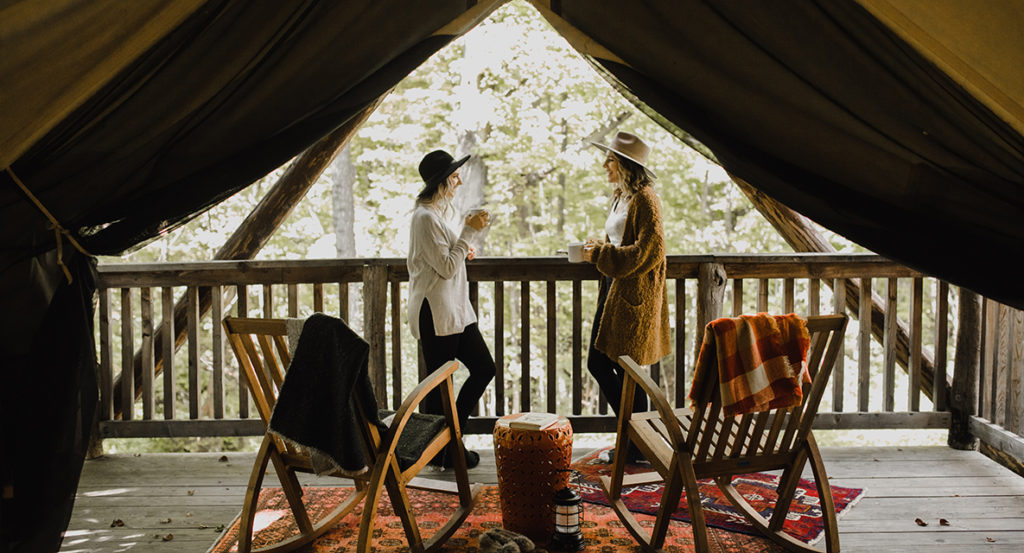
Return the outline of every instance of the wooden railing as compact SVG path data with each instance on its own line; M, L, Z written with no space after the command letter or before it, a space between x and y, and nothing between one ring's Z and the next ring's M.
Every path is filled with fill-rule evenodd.
M271 317L302 316L318 311L341 315L371 344L370 371L382 403L395 406L425 372L415 344L406 329L404 300L408 276L403 259L348 259L340 260L220 262L100 266L97 331L100 360L100 437L232 436L262 434L232 355L226 355L220 320L229 313ZM835 372L816 424L822 428L945 428L949 425L947 362L950 357L949 286L875 255L782 255L670 256L668 265L670 312L675 352L650 370L678 405L684 404L695 348L705 322L717 316L761 311L812 314L844 311L851 315L844 357ZM468 427L468 433L490 433L495 418L515 411L544 410L569 415L577 432L614 431L614 421L584 365L599 275L591 265L567 263L563 258L484 258L468 263L472 298L499 370ZM1010 404L1010 420L1020 420L1020 402Z

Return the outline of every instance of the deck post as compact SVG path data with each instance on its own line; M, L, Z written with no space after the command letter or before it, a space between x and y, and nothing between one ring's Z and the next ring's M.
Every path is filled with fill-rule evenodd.
M979 371L981 339L981 297L975 293L960 287L959 298L959 319L954 364L954 371L950 402L951 425L948 437L948 445L953 449L978 450L978 439L971 434L969 427L971 417L977 414L979 386Z
M364 309L363 326L363 337L369 344L369 374L379 405L387 405L386 370L386 348L385 339L386 315L388 311L388 292L389 270L388 265L372 260L363 267L363 303Z
M701 263L698 268L696 327L694 353L693 360L697 359L703 338L703 330L708 323L721 316L724 300L727 277L724 265L717 263Z

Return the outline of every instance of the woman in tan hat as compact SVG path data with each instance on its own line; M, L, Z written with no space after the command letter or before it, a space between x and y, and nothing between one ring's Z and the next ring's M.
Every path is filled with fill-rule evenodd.
M475 312L470 302L465 260L472 257L471 242L475 234L489 225L489 213L484 210L476 210L465 218L461 231L457 236L444 220L456 190L462 183L458 169L468 160L469 156L456 160L444 150L436 150L423 157L418 169L426 185L418 195L410 227L410 243L407 261L409 276L408 318L411 332L420 342L427 370L433 372L450 360L458 358L470 373L459 391L456 404L460 425L464 424L496 373L494 360L478 328ZM443 415L440 392L435 390L424 399L425 412ZM466 449L467 466L474 467L479 463L479 454ZM446 451L435 460L435 465L452 466Z
M593 263L602 275L588 356L588 368L616 415L619 411L624 371L617 361L620 355L628 355L640 365L656 363L670 352L670 337L666 282L666 251L662 227L661 203L653 188L654 174L646 166L650 148L638 136L619 131L609 145L593 144L606 152L603 166L614 188L612 203L605 225L606 238L602 241L588 240L583 247L583 260ZM646 411L646 399L639 388L634 400L634 410ZM640 453L634 448L627 452L627 462L640 460Z

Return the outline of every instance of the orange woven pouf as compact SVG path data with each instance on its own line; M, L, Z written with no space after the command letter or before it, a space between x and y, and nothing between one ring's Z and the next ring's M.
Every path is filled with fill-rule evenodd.
M518 413L502 417L496 422L493 435L503 525L505 529L523 534L540 544L547 543L554 529L553 500L556 491L568 485L569 477L567 470L571 464L573 434L571 425L566 417L559 417L557 422L544 430L529 430L510 428L508 422L523 415Z

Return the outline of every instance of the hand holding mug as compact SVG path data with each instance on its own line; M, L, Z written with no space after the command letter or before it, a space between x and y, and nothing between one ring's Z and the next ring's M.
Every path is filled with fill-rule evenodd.
M465 224L468 225L476 230L481 230L486 227L489 223L490 216L488 211L486 209L478 208L469 211L465 219Z
M599 242L592 239L588 239L583 245L581 252L583 261L593 263L593 259L595 248Z

